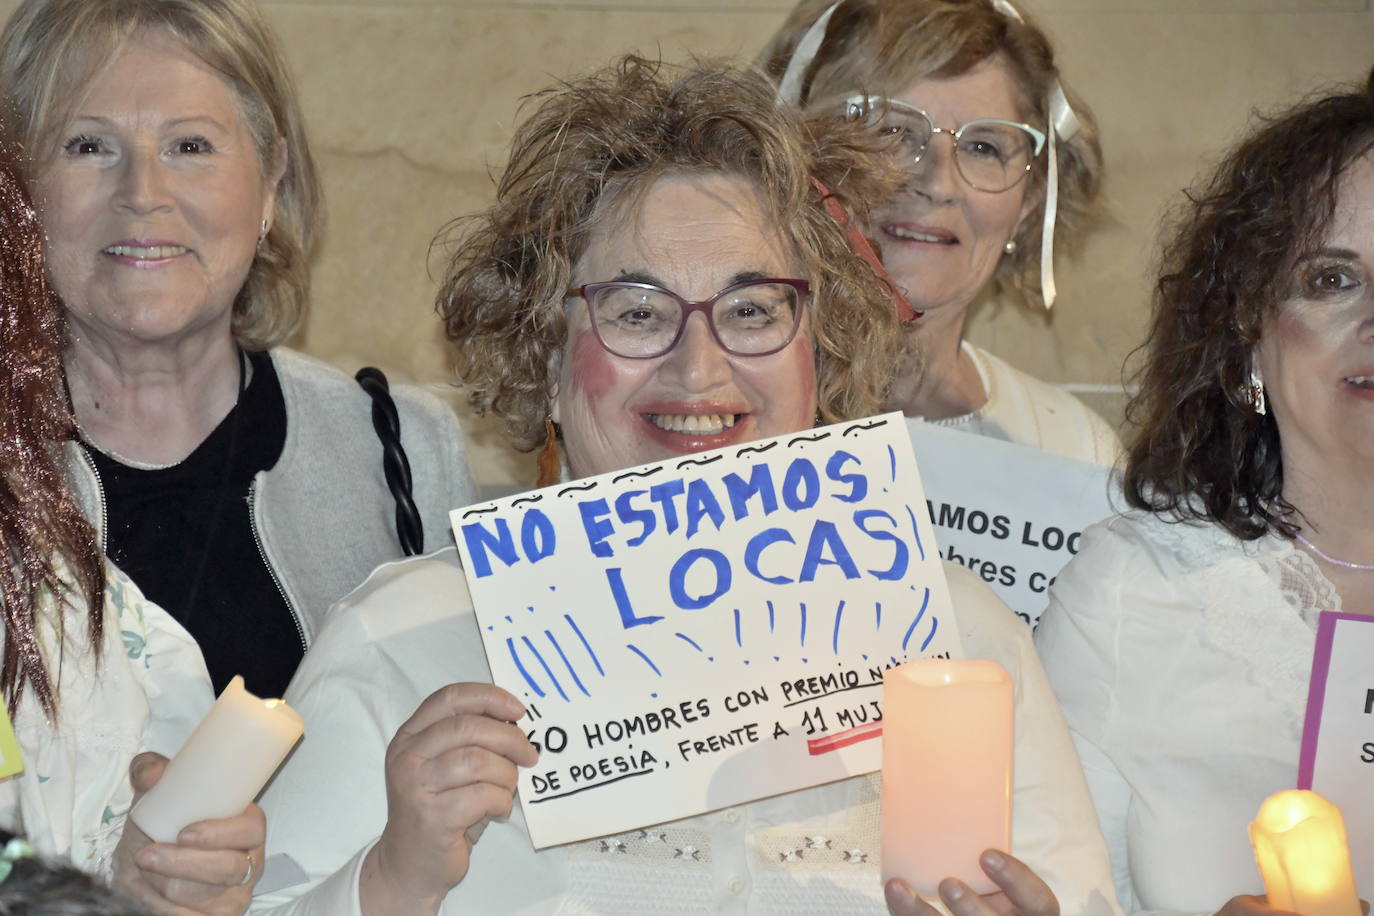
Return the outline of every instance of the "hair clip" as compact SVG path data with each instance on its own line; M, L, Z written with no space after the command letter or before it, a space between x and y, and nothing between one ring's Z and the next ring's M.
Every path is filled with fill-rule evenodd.
M15 862L34 857L36 853L31 844L21 837L12 837L0 851L0 884L7 880L13 869Z

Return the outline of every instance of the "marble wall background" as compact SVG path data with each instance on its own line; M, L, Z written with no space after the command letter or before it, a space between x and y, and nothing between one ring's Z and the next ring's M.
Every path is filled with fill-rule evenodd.
M426 267L429 242L445 221L486 204L522 96L630 50L678 61L690 54L752 57L792 4L789 0L511 0L260 0L282 37L297 79L326 185L329 224L315 272L313 312L295 345L349 369L376 363L393 375L443 386L448 372L431 305L434 287ZM970 337L1036 375L1075 387L1110 419L1120 419L1121 362L1139 339L1148 299L1150 262L1158 221L1166 205L1243 127L1254 108L1273 108L1325 83L1362 78L1374 61L1374 15L1369 0L1020 0L1046 23L1056 42L1063 72L1099 115L1107 161L1108 224L1060 274L1061 297L1051 317L989 307L974 317ZM491 430L472 420L479 480L495 486L533 481L532 463L504 453Z

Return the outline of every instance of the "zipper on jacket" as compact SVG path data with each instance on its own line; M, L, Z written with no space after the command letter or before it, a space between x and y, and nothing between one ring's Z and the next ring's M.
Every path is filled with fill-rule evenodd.
M77 442L77 446L85 462L92 474L96 485L96 497L99 508L100 519L99 532L99 547L102 555L107 555L108 529L107 503L102 479L95 462L84 443Z
M290 614L297 631L303 651L307 651L309 647L299 615L296 609L292 604L283 587L276 571L268 560L259 531L256 515L256 479L250 485L248 493L248 504L250 520L250 528L261 559Z

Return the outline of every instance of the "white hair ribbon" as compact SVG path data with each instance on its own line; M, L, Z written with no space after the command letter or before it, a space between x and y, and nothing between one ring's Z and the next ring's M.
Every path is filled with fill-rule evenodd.
M1061 82L1056 80L1048 92L1049 122L1047 160L1047 179L1041 257L1041 279L1042 297L1047 310L1051 308L1057 295L1053 271L1053 242L1057 213L1058 173L1056 139L1067 141L1080 131L1082 125L1068 101ZM1008 0L991 0L994 9L1011 19L1024 23L1023 17Z
M809 28L798 43L780 80L777 93L779 101L801 106L802 79L821 48L831 15L845 0L835 0Z

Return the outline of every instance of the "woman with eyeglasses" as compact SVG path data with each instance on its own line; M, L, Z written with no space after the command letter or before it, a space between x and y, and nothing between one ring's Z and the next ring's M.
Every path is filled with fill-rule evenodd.
M912 417L1097 463L1113 464L1121 445L1112 427L1070 394L1035 378L963 339L969 310L986 299L1049 308L1054 298L1052 254L1078 241L1099 191L1101 160L1094 120L1083 101L1064 95L1049 40L1041 29L1005 0L802 0L759 57L784 98L808 110L880 121L907 179L903 189L872 205L866 233L878 243L885 267L919 315L908 332L922 351L922 363L909 362L894 383L890 403Z
M731 70L674 69L633 58L549 92L519 129L492 208L469 222L446 270L439 302L460 374L478 404L502 417L513 444L563 453L570 479L778 435L876 412L903 349L892 300L870 266L854 254L811 179L842 193L876 189L883 160L838 118L805 127L758 74ZM308 722L306 739L262 799L272 825L270 853L287 852L313 881L258 901L292 913L686 914L711 912L825 914L892 912L932 916L936 912L896 879L885 890L878 870L878 778L865 775L597 840L535 851L518 809L511 811L518 767L534 766L537 756L518 721L525 712L518 698L493 686L456 549L381 567L335 610L286 695ZM967 568L945 564L966 653L997 660L1013 675L1017 695L1012 849L984 854L982 865L1002 891L985 899L951 878L942 890L960 916L1017 910L1029 916L1112 911L1106 860L1073 751L1025 628Z

